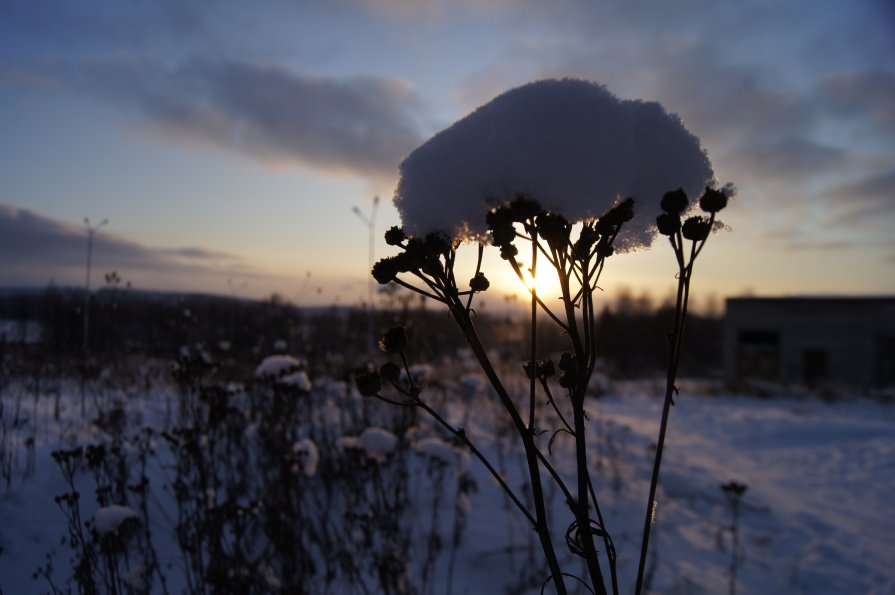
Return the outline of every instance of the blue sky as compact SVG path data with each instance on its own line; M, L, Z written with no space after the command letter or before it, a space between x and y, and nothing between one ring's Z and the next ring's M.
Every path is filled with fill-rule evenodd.
M131 1L4 1L0 13L0 286L84 283L85 218L110 220L97 234L94 280L113 270L138 288L186 289L262 297L276 291L292 300L355 304L367 291L367 230L351 207L369 211L374 194L384 198L376 218L379 232L399 221L390 201L401 159L433 134L504 91L536 79L569 76L601 82L620 97L658 100L701 138L721 182L736 182L740 195L724 216L733 232L720 234L703 255L696 288L702 294L895 293L895 9L888 0L724 2L698 0L625 2L510 0L363 0L234 2ZM606 272L604 288L646 288L661 297L673 283L671 253L659 244L649 252L620 256ZM490 276L502 278L499 260ZM378 257L390 252L377 240Z

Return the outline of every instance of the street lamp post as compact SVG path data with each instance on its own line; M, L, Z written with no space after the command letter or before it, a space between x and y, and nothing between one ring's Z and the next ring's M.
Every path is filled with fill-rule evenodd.
M370 273L374 264L375 224L376 213L380 199L379 196L374 196L369 217L363 214L358 206L354 206L352 209L356 216L362 220L368 228L369 234L367 279L368 291L368 336L371 349L374 343L373 319L375 310L374 305L374 286Z
M108 223L108 219L104 219L96 225L91 225L89 218L85 217L84 222L87 229L87 257L86 268L85 291L85 299L83 325L83 350L86 354L89 349L89 318L91 297L90 294L90 280L92 261L92 253L94 236L99 229Z

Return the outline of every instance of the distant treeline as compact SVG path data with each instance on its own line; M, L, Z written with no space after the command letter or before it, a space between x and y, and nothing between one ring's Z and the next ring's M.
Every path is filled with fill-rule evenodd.
M177 294L112 288L91 293L89 309L89 352L97 357L139 353L172 358L184 346L254 361L258 356L281 350L306 357L311 365L335 359L359 366L368 359L377 339L387 329L398 324L407 325L414 355L420 363L455 352L465 344L444 310L413 300L383 299L387 306L376 311L371 319L368 309L347 307L301 308L275 295L263 301L199 294ZM84 350L84 310L87 305L84 290L49 287L43 290L0 292L0 319L5 321L2 340L7 346L26 343L36 321L40 331L38 341L29 347L57 355L80 355ZM643 376L663 369L667 355L667 333L672 325L673 311L669 305L647 306L636 300L620 300L601 308L597 336L599 353L609 371L619 376ZM691 315L687 324L682 373L698 375L710 374L721 366L721 318L710 315ZM504 312L481 312L476 319L481 335L508 359L526 360L528 320L523 315ZM545 319L539 331L539 353L556 356L568 346L554 325Z

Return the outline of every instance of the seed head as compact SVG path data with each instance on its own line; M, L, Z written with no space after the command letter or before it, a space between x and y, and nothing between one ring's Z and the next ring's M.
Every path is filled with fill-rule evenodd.
M483 273L479 272L469 281L470 289L474 292L481 292L485 291L490 287L490 283Z
M677 233L681 228L681 222L678 215L665 212L659 215L656 220L657 227L660 234L667 236L671 236Z
M681 187L676 190L664 193L660 205L663 211L668 214L678 216L687 208L689 201L687 195Z
M407 339L406 332L403 326L399 326L389 329L380 340L378 344L380 349L387 353L399 353L403 351L407 343Z
M701 216L693 216L684 221L682 228L682 233L685 238L694 241L703 241L707 238L710 231L710 227L709 220Z
M510 244L505 245L501 246L501 251L500 255L503 260L508 260L514 257L518 254L518 249L514 245Z
M396 265L396 257L388 257L376 262L371 272L371 273L377 282L384 285L395 279L398 272L398 269Z
M379 375L374 371L363 369L365 370L360 370L355 373L355 383L361 395L367 397L374 396L381 390L381 384Z
M571 225L562 215L546 212L537 217L537 225L540 235L552 246L563 251L567 245L568 247Z
M396 226L393 226L385 232L385 240L388 245L397 246L401 244L406 238L405 232L400 228Z
M388 382L395 383L400 379L400 368L395 362L387 362L381 366L379 370L379 374L382 379Z
M728 196L723 191L707 187L706 186L705 192L700 199L699 203L702 210L708 213L715 213L725 208L728 203Z

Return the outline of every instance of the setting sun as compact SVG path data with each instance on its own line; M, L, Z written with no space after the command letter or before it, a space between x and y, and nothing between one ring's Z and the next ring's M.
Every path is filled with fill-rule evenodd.
M523 269L524 282L516 280L530 292L534 288L539 296L546 297L551 297L555 294L559 294L559 282L557 274L553 269L548 267L539 271L535 278L531 276L530 272L527 268Z

